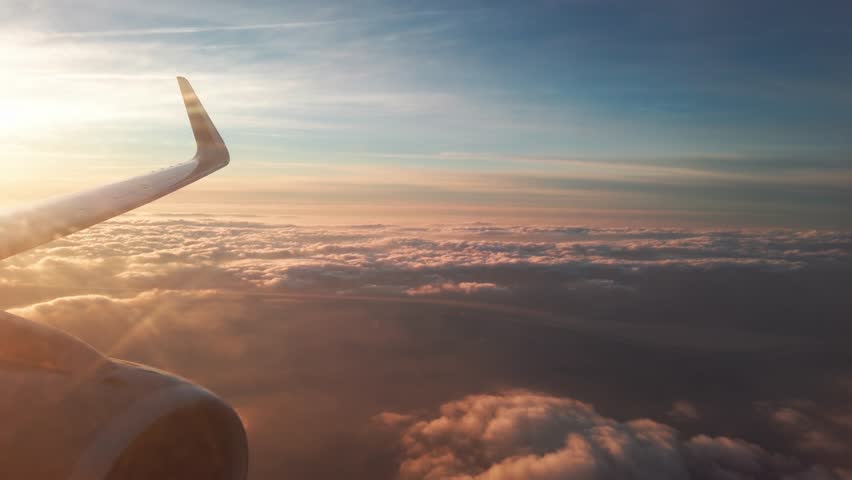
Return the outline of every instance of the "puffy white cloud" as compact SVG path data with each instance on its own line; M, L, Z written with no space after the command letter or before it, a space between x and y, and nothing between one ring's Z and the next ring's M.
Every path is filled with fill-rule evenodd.
M809 467L792 458L769 452L757 445L737 439L699 435L687 440L671 427L646 419L622 422L599 415L591 405L572 399L522 391L511 391L493 395L473 395L444 404L438 416L408 423L401 431L400 442L404 458L399 473L402 479L510 480L605 479L686 479L816 478L837 479L838 475L818 466ZM403 418L384 413L381 418Z

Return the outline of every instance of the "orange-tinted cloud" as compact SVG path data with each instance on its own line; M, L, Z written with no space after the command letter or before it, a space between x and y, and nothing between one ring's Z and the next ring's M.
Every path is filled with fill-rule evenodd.
M823 467L806 467L793 458L771 453L758 446L742 440L701 435L685 440L671 427L646 419L621 422L600 415L589 405L572 399L522 391L512 391L494 395L473 395L441 405L439 416L412 420L401 431L400 441L404 459L400 467L400 478L415 480L461 479L476 480L527 480L641 478L673 479L768 478L834 479L841 478Z
M263 478L394 478L406 453L394 432L437 417L426 413L466 396L511 388L534 388L542 401L602 412L586 416L627 437L606 437L606 444L626 448L652 432L674 445L684 461L686 451L747 452L763 446L806 465L851 468L845 453L833 447L852 438L843 420L848 414L848 384L817 385L811 380L830 371L834 378L847 378L845 284L849 271L850 237L843 232L702 230L511 226L474 224L411 227L388 225L304 226L267 223L255 218L130 216L74 235L0 264L0 301L14 313L64 328L110 355L171 370L221 393L247 420L253 448L253 476ZM510 473L528 467L539 471L545 456L560 466L565 457L599 446L579 432L568 445L568 430L559 430L551 450L536 452L522 448L489 464ZM793 408L807 418L807 428L781 428L763 408L755 412L752 402L768 398L771 409ZM508 431L534 421L520 415L505 424ZM666 426L674 412L687 421L676 423L688 436ZM807 332L798 320L804 304L808 306ZM792 390L812 403L789 403ZM648 417L651 423L622 421Z

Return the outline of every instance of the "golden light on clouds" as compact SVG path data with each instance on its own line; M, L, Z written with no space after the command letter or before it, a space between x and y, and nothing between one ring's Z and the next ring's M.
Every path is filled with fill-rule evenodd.
M707 477L852 479L852 367L849 286L852 269L852 159L849 71L840 65L852 37L847 8L725 6L723 2L661 2L655 10L628 2L454 2L392 2L230 1L0 0L0 210L132 178L192 158L197 148L175 77L188 78L229 148L229 167L139 209L0 261L0 309L74 334L105 355L169 370L214 392L235 408L251 439L251 478L544 478ZM20 237L34 238L38 227L86 216L89 205L113 206L132 195L119 192L15 226ZM0 358L25 355L17 345L0 343ZM152 183L129 184L125 192L152 191Z

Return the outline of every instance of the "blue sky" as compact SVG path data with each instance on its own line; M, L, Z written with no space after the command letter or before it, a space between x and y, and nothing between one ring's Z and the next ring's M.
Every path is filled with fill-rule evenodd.
M183 158L192 148L172 77L189 76L232 148L234 166L211 182L171 201L259 206L281 214L366 216L373 212L404 220L414 209L429 218L519 220L553 223L625 222L684 223L732 226L799 226L848 227L852 202L852 51L849 2L820 2L819 7L795 2L569 1L491 2L154 2L13 2L0 8L1 64L16 74L0 81L0 99L9 107L0 118L0 144L29 167L7 166L10 191L50 172L63 171L63 179L13 193L11 201L119 176Z

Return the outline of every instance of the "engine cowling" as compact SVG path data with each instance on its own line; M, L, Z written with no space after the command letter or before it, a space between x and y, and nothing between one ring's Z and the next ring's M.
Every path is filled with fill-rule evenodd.
M248 452L245 430L235 411L213 393L180 377L145 366L107 358L80 340L55 329L0 312L0 417L4 420L0 433L0 477L40 480L102 480L183 479L244 480L247 472Z

